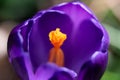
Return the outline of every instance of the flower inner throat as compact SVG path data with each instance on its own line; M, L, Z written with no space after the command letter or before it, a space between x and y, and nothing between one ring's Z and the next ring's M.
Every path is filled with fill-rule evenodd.
M64 54L61 48L60 48L63 44L63 42L67 39L67 35L61 32L60 29L61 28L56 28L56 30L51 31L49 34L49 39L52 44L54 47L50 49L49 60L49 62L52 62L58 65L59 66L64 66Z

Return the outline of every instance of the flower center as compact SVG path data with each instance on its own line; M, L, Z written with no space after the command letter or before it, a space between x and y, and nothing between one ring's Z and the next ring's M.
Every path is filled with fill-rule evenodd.
M53 62L57 64L59 66L64 66L64 54L61 48L60 48L65 40L66 40L67 37L66 34L65 34L59 31L61 30L58 28L56 28L56 30L50 32L49 35L49 39L54 47L50 50L49 61L49 62Z

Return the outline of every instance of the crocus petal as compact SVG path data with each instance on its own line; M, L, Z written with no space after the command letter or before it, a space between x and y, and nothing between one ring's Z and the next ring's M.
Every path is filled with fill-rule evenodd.
M106 67L107 61L107 51L109 43L109 40L107 32L95 17L93 13L83 4L79 2L71 2L69 3L63 3L51 8L50 9L38 12L37 14L30 19L24 22L20 25L13 29L9 37L8 42L8 52L10 61L13 65L22 80L39 80L44 79L49 80L47 79L54 80L73 80L74 77L72 73L71 70L76 71L74 72L79 73L78 80L99 80L103 73ZM55 28L60 28L63 33L67 34L67 39L64 43L61 48L63 50L64 54L64 58L65 62L64 67L67 67L65 68L58 67L54 66L56 65L52 66L50 64L46 64L48 61L49 50L54 46L50 43L48 35L50 31L57 29ZM23 71L24 69L24 73L23 75ZM44 67L46 66L47 68ZM47 74L49 75L44 75Z
M51 63L46 63L48 64L40 65L42 66L38 68L35 75L36 75L35 78L36 76L35 80L74 80L72 79L76 77L76 73L66 68L61 68L56 65Z
M96 24L91 20L93 19L88 19L86 20L85 20L80 24L78 28L75 32L73 30L72 38L69 42L69 47L65 46L63 46L63 50L65 55L65 64L66 62L65 66L76 71L77 73L79 70L79 69L86 60L88 60L95 51L100 49L102 42L101 42L103 37L104 37L103 33L104 34L100 28L98 28L103 26L96 26ZM69 60L73 59L72 60L72 61Z
M68 2L64 3L54 6L56 7L54 7L50 9L62 11L66 13L66 14L70 16L70 17L73 22L74 27L72 33L73 31L72 36L73 34L72 39L69 45L70 45L70 48L66 47L68 46L62 46L64 47L63 49L65 53L66 59L65 57L66 61L65 59L66 63L66 66L73 70L78 71L80 71L76 69L80 69L77 67L80 67L82 63L83 64L86 59L90 59L89 58L93 53L96 50L106 51L108 48L109 40L107 32L105 30L102 25L100 25L99 21L97 19L89 8L87 7L82 3L78 2L77 2L66 3ZM69 62L71 58L72 59L72 63L71 61L69 65ZM70 44L74 43L73 44L73 45ZM69 57L66 56L69 55Z
M74 80L70 75L65 72L61 72L63 71L59 72L56 72L53 77L48 80Z
M91 14L86 11L86 9L82 8L83 6L74 3L66 3L68 4L60 5L60 9L61 9L63 8L68 9L64 6L73 7L74 12L76 12L76 14L80 14L79 12L81 12L81 8L84 12L82 14L85 14L89 16L90 17L85 17L84 20L80 20L78 25L74 25L71 21L73 19L67 16L71 16L65 12L61 12L62 10L59 11L59 8L56 12L56 10L49 10L45 12L39 12L37 15L38 17L35 16L34 22L35 24L32 31L31 30L30 43L30 54L32 57L34 56L35 58L31 58L32 60L33 65L35 68L35 69L41 64L47 62L48 56L49 51L52 47L48 38L48 33L53 30L59 26L60 26L62 32L66 33L69 36L62 47L63 51L64 51L65 59L65 66L76 71L77 73L79 70L78 66L79 68L83 62L84 61L90 57L94 51L99 50L100 47L102 43L101 44L102 38L104 33L103 33L101 28L99 28L103 26L99 25L96 25L100 23L94 18L93 17L95 16L91 16ZM80 8L80 10L79 11L75 9L74 8ZM95 23L91 20L93 19L98 23ZM72 10L73 9L70 9L68 10L72 12ZM71 60L72 57L72 62L68 62ZM32 38L37 37L34 39ZM54 9L57 7L53 8ZM83 15L78 15L81 16ZM92 48L91 46L92 44ZM41 15L42 14L44 15ZM68 25L69 24L71 25Z
M79 74L78 80L100 80L100 79L103 74L107 64L108 55L106 51L105 53L98 51L96 51L92 56L89 61L86 61L86 62L82 67Z
M22 80L28 80L31 75L28 74L33 74L33 72L31 62L29 58L29 55L27 51L28 51L28 35L31 29L32 23L29 19L28 21L24 22L16 27L17 28L14 28L10 34L8 41L8 49L9 59L16 71L19 75Z
M104 28L103 30L102 24L101 26L97 19L92 12L93 11L90 11L88 7L87 7L82 3L78 2L66 3L68 2L64 3L63 3L56 6L51 9L56 10L57 10L65 12L66 14L70 16L70 17L73 22L74 27L72 33L73 31L72 35L72 39L69 45L70 45L70 48L69 48L65 46L66 47L62 49L65 51L65 56L69 55L70 56L65 58L66 60L65 59L66 63L66 66L73 70L78 71L80 71L76 69L80 69L77 67L80 67L84 62L82 61L84 61L90 57L95 50L99 50L100 49L106 51L109 43L108 39L109 41L108 35L105 30ZM69 65L69 62L71 58L72 59L72 63L71 61ZM80 66L77 66L78 64ZM101 45L101 49L100 47ZM77 65L75 65L76 63Z
M10 61L13 57L13 59L20 56L24 56L24 53L29 51L27 51L28 47L28 35L30 31L32 26L32 22L30 20L25 22L24 22L21 24L15 27L11 32L9 36L8 43L8 51Z
M73 22L75 27L76 27L80 24L78 23L81 23L83 20L91 18L95 18L96 19L92 12L93 11L89 11L91 10L82 3L82 2L77 1L75 2L66 3L68 2L64 3L62 3L58 5L57 5L50 9L62 11L66 13L68 15L69 15Z
M28 74L27 71L25 64L24 58L22 57L16 57L18 58L14 58L11 62L12 63L14 68L19 76L22 80L29 80Z
M37 67L41 65L39 64L43 64L47 62L48 61L48 57L49 53L50 50L53 46L49 40L49 39L48 35L50 31L55 30L58 26L64 34L65 33L66 33L68 38L70 38L72 30L72 23L70 18L65 14L64 13L52 10L48 10L50 11L43 12L45 13L40 16L34 19L33 18L34 23L33 27L31 31L29 42L30 42L29 45L30 55L32 63L34 67L34 69L35 71ZM67 40L66 42L68 42Z

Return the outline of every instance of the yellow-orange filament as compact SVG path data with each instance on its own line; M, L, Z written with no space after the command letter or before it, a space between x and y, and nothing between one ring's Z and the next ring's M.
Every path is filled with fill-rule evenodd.
M50 50L49 61L50 62L52 62L58 65L59 66L64 66L64 54L62 50L60 49L57 50L57 52L55 48L53 48Z
M67 37L66 34L65 34L59 31L61 30L58 28L54 31L51 31L49 34L49 39L53 45L54 47L50 50L49 61L49 62L53 62L57 64L59 66L63 66L64 64L64 54L61 48L60 48L65 40L66 40Z

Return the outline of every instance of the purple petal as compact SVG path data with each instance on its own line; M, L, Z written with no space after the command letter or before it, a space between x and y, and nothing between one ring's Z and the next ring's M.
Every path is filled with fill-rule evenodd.
M30 21L31 20L27 21L19 25L13 29L9 36L8 41L8 49L9 59L12 60L10 59L14 58L21 56L24 56L25 52L27 52L28 48L28 35L30 31L32 26L32 22Z
M10 63L12 63L14 68L21 79L22 80L29 80L28 74L27 71L25 64L24 59L23 57L16 57L18 58L13 58L15 59L11 61L13 62Z
M70 39L71 34L72 30L73 26L72 28L72 23L70 19L66 14L56 11L50 10L51 11L46 11L40 18L40 16L34 19L34 24L30 35L29 46L31 60L35 70L36 70L39 65L40 67L40 64L44 64L44 63L48 62L48 58L49 52L50 50L53 46L49 40L49 39L48 35L50 31L54 30L58 27L60 28L62 32L67 34L69 36L66 36ZM68 43L68 40L66 40L66 43Z
M48 80L73 80L73 79L68 73L61 71L62 72L58 72L54 73L53 77Z
M49 61L48 60L49 50L53 47L49 40L49 39L48 35L50 31L54 30L58 27L60 28L63 33L67 34L67 39L64 43L62 47L63 53L64 51L65 61L65 67L66 67L73 70L78 73L80 71L79 79L82 80L99 80L106 67L107 61L107 54L106 52L108 48L109 40L108 35L104 28L102 26L94 16L94 14L85 6L81 3L77 2L74 2L70 3L66 3L58 5L48 10L44 11L42 11L37 14L31 19L23 23L14 29L11 33L9 37L8 44L8 48L9 58L19 75L25 80L29 78L34 80L36 78L40 80L38 77L42 75L45 76L43 73L49 72L53 74L53 76L49 79L54 80L54 79L59 80L72 80L72 76L62 69L64 71L59 71L58 69L54 70L50 66L50 69L46 70L45 69L42 65ZM22 72L22 68L25 72L23 76ZM98 54L94 52L99 51ZM49 77L43 77L47 79ZM53 71L49 71L49 70L53 70ZM36 77L34 76L35 73Z
M32 67L31 62L29 58L28 51L27 53L28 49L28 36L30 35L28 35L31 29L31 24L33 23L29 20L30 21L27 21L21 24L15 28L14 28L10 34L8 41L8 47L9 59L10 61L13 65L16 71L19 75L22 80L28 80L30 76L29 75L29 74L33 74L33 71L31 67Z
M91 11L90 11L88 7L87 7L82 3L78 1L79 2L71 2L67 3L66 1L66 3L62 3L53 7L52 9L55 10L63 11L64 12L68 15L69 15L73 22L75 27L77 27L79 24L80 23L84 20L87 19L91 18L95 18L95 17Z
M100 80L100 79L103 74L107 64L108 54L106 51L105 53L98 51L96 51L92 56L90 60L85 63L82 67L79 74L78 80Z
M20 30L16 31L15 31L10 34L8 41L8 50L9 58L10 62L12 59L18 57L16 56L21 56L22 54L20 53L23 53L22 48L22 44L23 40L21 39Z
M76 71L77 73L79 70L79 69L86 60L87 62L87 58L88 60L94 52L94 51L99 50L106 52L107 48L108 50L109 40L108 35L106 31L103 27L99 22L90 9L82 3L80 2L75 2L67 3L68 2L57 5L52 8L54 10L62 11L66 13L66 14L70 16L70 17L73 22L74 27L73 27L71 42L70 40L69 46L63 46L63 50L65 54L65 66ZM71 60L72 58L72 62Z
M65 56L65 66L76 71L77 73L79 70L79 69L86 60L88 60L95 51L100 49L102 43L101 42L103 37L103 33L101 29L98 27L103 27L101 26L96 26L96 24L91 20L93 19L89 19L85 20L82 22L81 23L77 29L75 30L77 31L73 31L71 40L69 40L69 44L67 44L61 48L63 49ZM69 46L66 46L67 45Z
M66 33L69 36L62 47L65 57L65 66L76 71L77 72L79 71L79 67L88 59L89 59L94 52L94 51L99 50L103 50L103 49L107 50L108 45L109 44L105 42L108 42L106 38L107 38L107 34L104 33L107 31L105 31L90 11L82 4L77 2L72 2L74 3L69 3L61 4L56 7L52 8L53 9L57 10L58 11L51 10L40 12L35 16L34 23L35 23L32 32L31 30L30 43L30 54L33 66L34 66L35 70L41 64L43 64L48 61L48 56L50 48L52 48L52 46L48 38L48 33L53 30L55 30L58 26L60 27L62 32ZM82 17L83 18L78 18L78 16ZM72 60L70 63L69 61L72 59ZM71 21L72 19L73 23ZM79 22L75 23L77 21ZM35 39L32 38L36 37L35 38ZM71 15L74 14L76 15ZM75 20L75 22L73 21ZM104 37L104 41L103 39ZM72 9L69 9L70 8ZM61 12L62 11L64 12ZM72 13L73 12L75 13ZM81 13L83 14L80 14Z
M48 64L43 65L37 69L36 74L35 78L36 76L35 80L74 80L72 79L77 76L74 76L76 73L66 68L61 68L54 64L52 64L48 63Z

